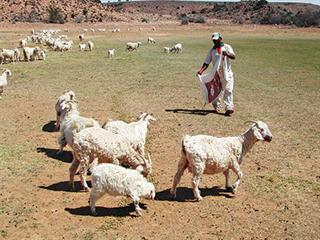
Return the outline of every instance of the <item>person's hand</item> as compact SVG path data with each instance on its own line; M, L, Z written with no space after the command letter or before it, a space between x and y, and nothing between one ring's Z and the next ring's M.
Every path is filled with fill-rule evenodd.
M201 70L200 72L199 70L196 75L196 76L200 75L201 77L202 73Z
M225 51L222 52L223 56L228 56L227 52Z

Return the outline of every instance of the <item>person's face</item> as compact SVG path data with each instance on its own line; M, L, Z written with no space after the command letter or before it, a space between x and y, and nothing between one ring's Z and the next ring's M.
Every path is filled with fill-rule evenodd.
M216 40L213 40L214 45L219 45L221 41L221 38L220 38Z

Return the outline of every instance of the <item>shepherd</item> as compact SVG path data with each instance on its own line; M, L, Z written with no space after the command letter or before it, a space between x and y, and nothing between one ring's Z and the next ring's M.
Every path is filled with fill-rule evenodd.
M235 54L231 46L222 42L222 35L218 32L214 32L212 35L212 40L214 45L209 51L201 68L197 73L198 76L203 88L201 92L206 92L205 99L206 103L212 103L215 114L222 108L221 103L221 96L223 96L223 100L225 105L225 116L230 116L234 113L233 94L233 86L234 80L233 73L231 67L231 63L230 59L235 60ZM208 74L202 76L202 74L208 67L212 61L213 66L212 71Z

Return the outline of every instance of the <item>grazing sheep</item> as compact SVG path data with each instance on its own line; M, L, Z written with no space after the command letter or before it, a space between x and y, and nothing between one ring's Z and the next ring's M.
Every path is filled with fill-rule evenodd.
M10 70L8 69L3 69L3 71L1 75L0 76L0 98L1 100L4 89L7 85L7 77L11 76L12 74Z
M178 53L182 52L182 45L183 44L179 43L177 44L170 49L170 52Z
M61 96L59 96L55 105L56 115L56 129L59 130L61 121L61 114L63 110L62 107L64 106L63 103L65 103L69 101L76 101L75 94L72 90L67 90L69 91L65 91Z
M100 127L100 125L97 121L92 118L81 117L77 109L77 105L75 101L69 101L67 102L63 102L62 105L61 120L60 135L58 139L58 142L60 146L58 154L62 153L63 149L67 144L72 147L72 142L74 134L86 128L95 127Z
M92 51L94 46L93 42L91 41L89 41L87 45L88 45L89 52L90 51Z
M79 34L79 40L82 41L84 40L84 34L82 33L83 34Z
M244 157L250 150L257 141L265 141L270 142L272 139L272 135L266 123L259 121L254 121L252 126L245 132L239 136L229 137L217 137L202 135L192 136L186 135L182 141L182 157L178 164L178 168L173 181L173 185L170 192L174 199L176 196L176 188L185 169L188 169L193 175L192 181L194 197L199 201L202 200L199 189L198 189L202 175L203 174L209 174L224 173L226 180L226 188L234 193L236 192L243 174L240 168L240 165ZM238 178L232 188L229 184L229 171L230 169L235 172Z
M152 115L151 113L142 113L139 117L137 122L125 123L127 122L119 121L111 121L103 125L103 128L111 132L122 135L123 136L128 139L130 143L137 152L143 156L145 156L145 152L144 148L146 140L148 128L150 121L156 121L156 120Z
M128 51L132 51L137 49L142 43L140 42L129 42L126 44L126 48Z
M35 59L38 54L39 49L40 51L39 47L33 47L35 48L28 47L24 47L23 50L24 57L25 61L35 60Z
M131 169L127 169L123 167L108 163L103 163L93 168L93 170L91 175L92 189L90 193L89 202L90 208L93 215L97 215L95 205L96 201L100 198L106 193L114 196L121 195L131 197L135 207L135 210L138 216L142 216L142 210L139 206L140 198L153 199L155 198L155 189L154 185L141 175L138 171Z
M155 44L157 42L153 39L155 38L149 37L148 38L147 42L153 44Z
M115 53L115 49L109 49L108 52L108 56L109 58L113 57Z
M85 51L86 45L87 44L81 44L80 42L79 47L80 51Z
M2 49L3 62L4 60L5 62L8 58L10 60L8 61L15 62L16 58L15 55L15 51L11 49Z
M69 170L70 174L70 184L73 190L74 188L74 176L80 164L80 175L81 183L85 191L89 191L86 181L86 174L89 166L95 159L99 163L112 163L117 165L128 166L140 172L146 176L151 173L152 169L150 157L147 159L136 152L128 140L119 134L115 134L99 127L94 127L90 128L87 128L79 132L74 134L72 146L74 159Z

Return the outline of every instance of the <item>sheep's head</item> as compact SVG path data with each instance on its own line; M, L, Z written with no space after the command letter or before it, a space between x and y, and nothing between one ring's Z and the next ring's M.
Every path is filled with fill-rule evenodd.
M3 69L3 73L5 73L7 77L10 76L12 76L12 74L10 70L8 69Z
M143 44L141 42L137 42L138 46L141 46Z
M152 183L148 182L145 186L145 188L143 190L143 197L147 199L151 199L154 200L156 193L154 185Z
M252 130L254 135L258 141L259 140L264 141L271 142L272 138L273 137L271 132L268 127L267 124L261 121L247 121L253 123L253 125L251 127Z
M138 118L138 120L147 121L148 123L151 119L151 121L156 121L156 119L154 118L152 113L141 113L141 114Z
M77 105L76 101L66 101L62 102L61 108L62 110L62 115L66 115L66 114L71 112L73 111L77 111Z
M138 170L142 175L146 177L147 176L150 174L151 174L152 170L152 162L150 158L150 156L148 153L148 158L146 158L143 156L139 154L138 155L137 157L140 159L141 165L135 170Z

